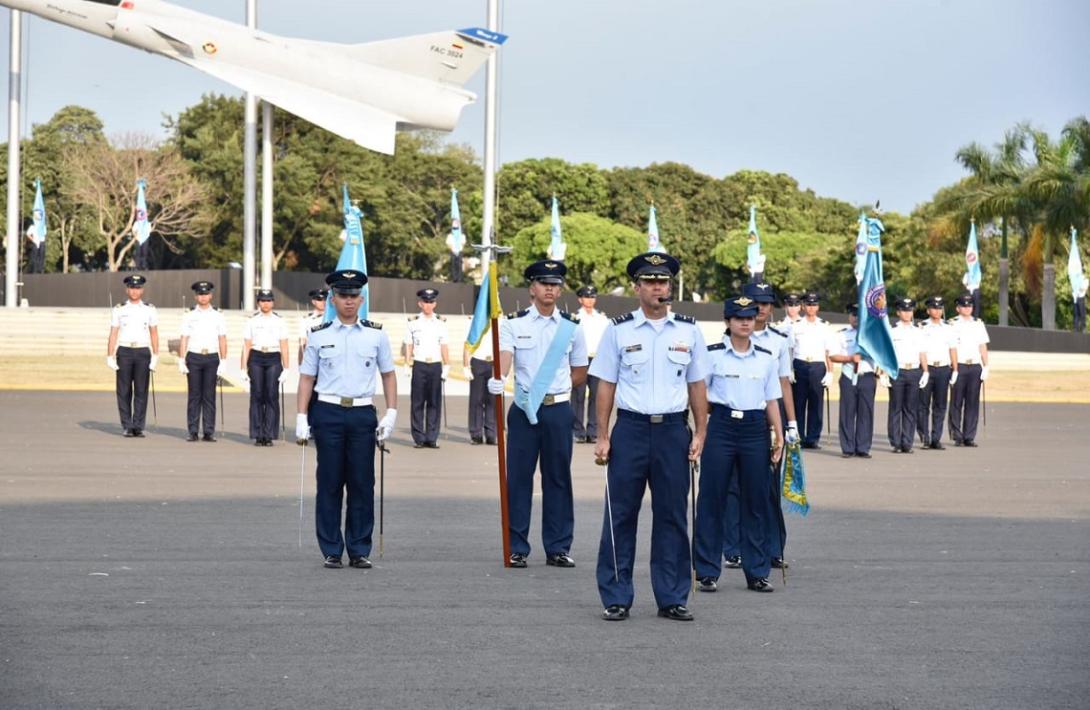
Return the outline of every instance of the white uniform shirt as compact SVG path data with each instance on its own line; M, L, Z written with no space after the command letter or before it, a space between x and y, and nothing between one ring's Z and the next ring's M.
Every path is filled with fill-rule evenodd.
M774 355L762 347L751 342L747 351L740 353L733 348L728 336L724 336L724 341L708 347L709 371L705 379L708 389L707 394L709 402L744 411L764 409L767 401L781 399L782 391L778 373L778 365Z
M357 398L374 396L379 375L393 371L394 366L388 337L377 323L362 320L352 324L344 324L336 317L332 322L320 326L309 335L300 369L301 374L316 377L315 390L318 394Z
M824 363L827 352L837 352L840 346L833 330L828 322L818 317L812 322L803 318L793 324L794 348L794 358L807 362Z
M920 354L926 351L926 343L921 329L912 324L907 325L899 321L892 325L892 339L899 369L905 369L920 368Z
M957 335L957 352L958 362L962 364L982 364L982 359L979 346L989 344L989 338L983 321L972 317L963 319L959 316L949 321Z
M243 330L243 339L251 342L251 348L263 352L280 352L280 340L287 340L287 327L282 317L273 311L267 315L259 312L245 322Z
M492 333L490 329L483 337L477 349L472 352L471 358L492 363L493 357Z
M409 319L403 343L413 345L413 360L424 363L434 363L442 361L441 346L448 343L448 329L445 319L435 315L428 317L421 313Z
M298 337L301 343L304 343L308 338L310 330L323 322L324 318L324 311L316 314L313 310L301 318L298 329Z
M227 335L226 321L222 313L217 309L211 306L204 308L196 305L183 316L180 333L183 337L188 336L189 340L187 347L189 352L199 354L219 354L219 337Z
M851 356L859 353L858 342L858 332L856 328L848 327L839 333L841 348L839 354L847 356ZM841 375L851 378L858 368L859 375L874 372L874 367L872 362L868 359L864 357L858 364L854 363L841 363Z
M950 350L958 347L957 333L952 326L941 320L937 323L927 320L919 324L924 337L928 363L932 367L950 366Z
M587 346L588 356L592 359L597 353L598 347L606 328L609 324L609 318L604 314L595 308L589 315L584 309L580 308L576 314L580 321L583 331Z
M767 326L759 331L754 330L751 336L751 342L770 351L777 363L777 377L789 377L792 370L792 361L790 336L778 328ZM728 342L729 338L725 338L723 342Z
M142 301L135 304L128 302L116 305L111 312L111 328L119 328L117 345L121 347L138 348L145 348L150 347L150 328L158 326L157 311L155 307Z
M555 307L551 316L544 316L534 306L514 316L504 319L500 324L500 351L513 353L513 364L516 386L529 390L546 355L551 346L563 315ZM559 394L571 392L571 367L586 367L588 363L587 349L581 326L576 325L574 334L545 394Z

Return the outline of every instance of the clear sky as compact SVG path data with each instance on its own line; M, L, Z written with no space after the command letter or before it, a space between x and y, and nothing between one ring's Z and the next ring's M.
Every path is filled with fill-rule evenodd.
M788 173L819 194L862 204L880 198L884 208L908 211L963 174L953 157L957 147L974 140L992 144L1014 123L1027 119L1054 134L1072 117L1090 112L1090 3L1086 0L633 0L505 0L503 29L511 38L501 51L501 161L550 156L602 166L640 166L673 159L718 177L746 168ZM208 92L237 93L233 88L183 65L33 17L29 28L27 117L41 123L66 103L91 107L103 118L108 133L141 132L162 136L162 114L175 114ZM259 26L272 33L351 43L485 24L486 0L259 0ZM482 99L466 111L452 139L481 148L483 137L483 73L469 85ZM243 22L244 0L179 0L180 5ZM8 55L7 26L2 29L2 58ZM0 118L3 140L7 132L7 111Z

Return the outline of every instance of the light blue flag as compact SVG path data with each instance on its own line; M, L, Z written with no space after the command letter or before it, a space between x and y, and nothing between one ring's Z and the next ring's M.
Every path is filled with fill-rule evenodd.
M135 238L140 245L146 243L150 236L150 225L148 219L145 190L146 190L146 182L143 178L137 181L138 193L137 193L136 216L133 229Z
M497 283L497 267L494 259L489 264L489 268L485 273L479 291L465 345L470 348L471 352L475 352L489 331L492 319L498 319L502 314L499 301Z
M347 184L343 184L343 203L345 234L345 240L335 270L351 269L367 274L367 268L361 219L362 213L359 208L351 204ZM365 284L362 293L363 301L359 310L359 318L368 319L370 301L369 296L369 286ZM324 322L330 322L337 316L330 296L327 301Z
M971 224L971 228L965 256L967 271L962 280L968 291L973 291L980 288L982 277L979 261L979 257L975 219Z
M659 232L654 204L652 204L650 208L648 231L648 252L667 253L662 245L659 236Z
M891 378L896 378L899 370L892 339L891 327L888 319L886 291L882 274L881 235L885 228L878 218L867 218L867 250L863 276L858 292L858 326L857 343L860 353L888 373Z
M551 241L547 253L547 258L558 261L563 261L566 254L566 245L563 239L562 230L560 220L558 202L555 195L552 197L551 214L551 229L550 227Z
M867 252L868 243L867 234L867 221L864 213L861 211L859 219L859 228L857 234L857 239L855 245L855 265L854 269L857 286L862 281Z
M764 260L761 253L759 232L758 232L756 220L756 210L755 206L750 206L750 213L748 235L747 258L747 267L751 274L762 273L764 270Z
M32 226L35 246L40 246L44 243L48 232L47 227L46 215L40 179L36 179L35 183L36 187L36 191L32 214L33 226Z
M457 197L457 189L451 188L451 229L449 246L453 254L461 254L465 244L465 238L461 227L460 210Z
M1083 271L1077 240L1077 230L1071 226L1071 240L1067 270L1072 290L1073 298L1077 300L1086 278Z

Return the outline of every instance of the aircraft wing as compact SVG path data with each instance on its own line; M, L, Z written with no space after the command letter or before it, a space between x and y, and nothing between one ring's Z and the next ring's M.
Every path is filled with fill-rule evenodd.
M399 117L369 105L302 84L223 62L210 62L178 55L178 60L217 78L258 96L264 100L321 127L355 142L366 148L390 155L394 153L396 133Z

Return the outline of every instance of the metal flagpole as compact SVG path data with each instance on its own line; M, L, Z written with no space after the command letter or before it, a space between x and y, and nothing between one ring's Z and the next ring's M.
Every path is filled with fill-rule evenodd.
M10 13L9 66L9 111L7 193L7 245L5 263L5 306L11 309L18 306L17 286L21 238L20 209L20 136L21 130L20 111L21 89L21 36L22 12L12 9Z
M378 447L380 454L380 480L379 511L379 542L378 547L380 560L383 556L384 550L384 482L385 456L389 451L385 444L385 441L378 441Z
M301 449L300 481L299 494L299 511L298 534L298 547L301 548L301 535L303 519L303 504L304 486L305 464L305 454L307 446L307 440L304 439L299 441Z
M273 164L273 105L267 102L262 102L263 121L262 126L262 179L261 258L261 288L273 289L272 275L273 267L273 180L274 169Z
M619 584L619 568L617 560L613 519L608 474L608 459L600 459L596 458L595 463L604 467L605 479L605 488L607 515L610 527L610 539L614 572L614 581Z
M157 405L156 400L155 377L154 371L150 371L150 380L153 409L153 424L157 429Z
M696 504L696 484L700 469L700 465L699 461L690 461L690 494L691 502L690 525L690 556L691 588L694 592L696 588L696 571L693 562L695 558L695 526Z
M257 109L257 96L248 92L245 97L244 150L244 219L243 240L242 301L244 310L251 311L255 308L255 265L256 217L256 195ZM256 0L246 0L246 20L248 29L256 29Z

